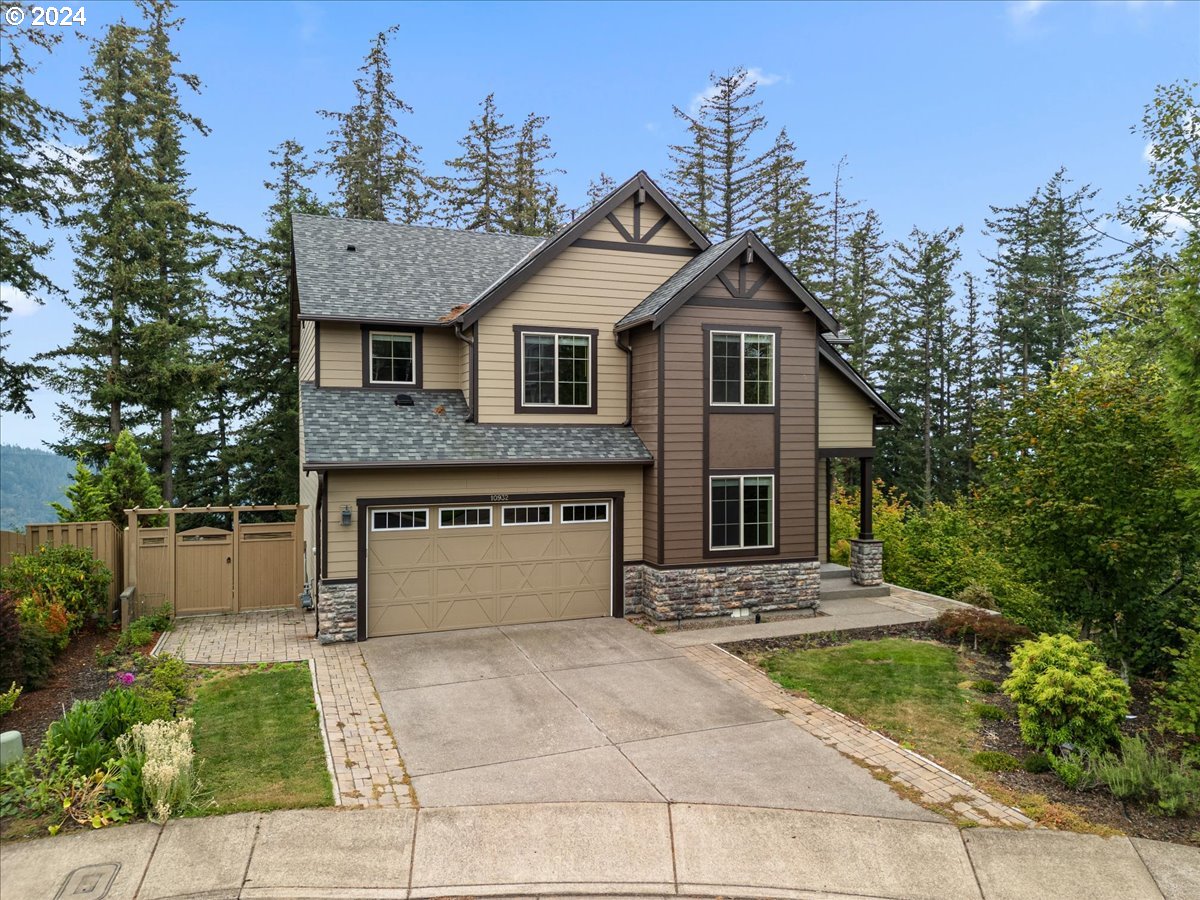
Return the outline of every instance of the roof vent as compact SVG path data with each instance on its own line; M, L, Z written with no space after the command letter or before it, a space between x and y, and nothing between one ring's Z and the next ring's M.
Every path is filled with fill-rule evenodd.
M414 401L410 395L404 394L397 394L394 401L395 406L399 407L404 406L414 406Z
M356 245L352 244L348 244L346 248L347 252L355 252L356 250Z

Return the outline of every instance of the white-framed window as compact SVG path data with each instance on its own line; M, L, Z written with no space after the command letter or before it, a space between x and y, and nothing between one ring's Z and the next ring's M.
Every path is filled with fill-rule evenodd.
M415 334L371 331L368 336L368 343L370 356L369 365L370 383L375 384L387 384L412 385L416 384L416 339Z
M592 338L589 334L536 332L521 332L521 367L522 377L520 405L524 407L568 407L589 408L592 403Z
M719 550L770 548L774 546L774 476L770 475L710 476L710 549Z
M608 504L601 503L599 504L563 504L561 508L561 522L565 524L593 522L608 522Z
M765 406L774 405L775 334L770 333L711 331L710 336L710 393L712 405Z
M445 529L454 528L489 527L492 523L492 507L465 507L463 508L443 508L439 510L439 528Z
M552 524L552 505L545 505L519 506L506 506L502 508L502 525L509 526Z
M392 509L390 510L372 510L372 531L421 530L429 529L429 509Z

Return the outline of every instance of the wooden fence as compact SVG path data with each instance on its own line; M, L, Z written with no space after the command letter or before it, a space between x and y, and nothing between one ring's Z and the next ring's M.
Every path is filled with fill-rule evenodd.
M109 613L116 608L118 598L125 585L125 560L123 534L110 520L98 521L62 523L32 524L26 525L25 542L25 552L34 553L41 547L71 546L90 549L95 557L106 565L112 574L109 590Z
M23 555L26 551L26 535L20 532L8 531L0 531L0 567L7 566L14 555Z

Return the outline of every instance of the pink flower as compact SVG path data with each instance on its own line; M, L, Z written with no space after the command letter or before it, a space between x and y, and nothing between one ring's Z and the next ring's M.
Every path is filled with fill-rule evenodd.
M123 672L117 677L120 683L125 686L130 686L134 684L136 677L134 673L130 672Z

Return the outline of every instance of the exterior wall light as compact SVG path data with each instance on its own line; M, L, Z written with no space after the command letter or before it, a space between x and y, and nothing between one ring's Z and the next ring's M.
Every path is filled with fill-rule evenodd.
M347 503L341 510L341 525L348 528L351 524L351 520L352 516L351 509Z

